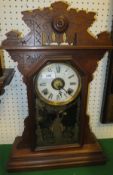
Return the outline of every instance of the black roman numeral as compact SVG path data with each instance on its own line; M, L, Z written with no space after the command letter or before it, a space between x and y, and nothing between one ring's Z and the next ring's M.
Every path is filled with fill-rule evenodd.
M53 95L51 92L48 97L48 99L52 99Z
M72 75L68 77L70 79L75 76L74 75L73 73Z
M73 90L74 89L69 88L67 91L69 95L72 94Z
M62 92L60 90L59 93L60 97L62 97Z
M51 67L48 67L48 72L52 72L52 71Z
M57 73L60 73L60 65L56 65L56 69Z
M46 95L48 94L48 89L46 88L42 90L43 94Z
M70 85L76 85L76 82L70 82Z
M57 100L60 100L60 96L59 93L56 97Z
M40 86L46 86L46 83L40 83Z

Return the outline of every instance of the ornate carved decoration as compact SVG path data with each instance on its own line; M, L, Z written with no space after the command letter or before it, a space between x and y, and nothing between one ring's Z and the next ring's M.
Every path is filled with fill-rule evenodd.
M13 51L8 52L10 53L11 57L16 62L18 62L18 68L19 70L24 76L28 74L26 73L28 73L31 68L32 70L32 68L38 61L44 57L43 54L38 53L40 52L34 51L36 52L32 51L25 51L21 52L19 51L15 52Z
M52 23L53 29L57 32L61 32L59 33L65 32L68 27L69 24L67 18L63 16L56 16L58 17L54 17Z
M39 9L31 11L26 11L22 12L23 16L23 19L27 25L30 29L30 31L23 39L18 31L12 31L8 33L7 34L7 39L1 44L4 46L26 46L33 47L45 45L50 45L51 41L52 43L52 34L54 31L55 35L55 42L61 44L63 41L63 34L65 31L66 35L66 41L70 44L79 46L86 45L88 46L93 45L106 45L111 43L109 34L107 32L103 32L94 37L88 32L88 29L92 24L95 20L95 15L97 14L93 12L79 11L78 11L72 8L69 9L69 5L63 2L57 2L52 4L50 8L48 7L43 9L43 10ZM44 40L45 42L42 41Z

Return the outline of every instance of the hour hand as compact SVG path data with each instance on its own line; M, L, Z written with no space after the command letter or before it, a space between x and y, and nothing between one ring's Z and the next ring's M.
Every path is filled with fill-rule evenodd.
M66 93L68 93L66 89L62 88Z

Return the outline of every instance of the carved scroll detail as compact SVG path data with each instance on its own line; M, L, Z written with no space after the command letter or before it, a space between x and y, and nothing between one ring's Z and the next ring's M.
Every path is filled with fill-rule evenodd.
M33 65L34 66L38 61L44 57L43 54L39 54L38 52L29 52L31 51L23 52L19 52L21 51L16 52L10 51L10 54L12 58L16 63L17 60L18 64L18 68L20 72L24 75L27 75L27 71L28 72L30 68L31 70Z

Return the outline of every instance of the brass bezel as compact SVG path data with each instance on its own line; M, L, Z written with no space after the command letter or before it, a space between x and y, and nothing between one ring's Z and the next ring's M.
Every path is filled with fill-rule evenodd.
M76 72L79 82L78 88L74 95L68 100L64 102L52 102L44 98L40 93L37 87L37 83L36 82L38 79L39 75L41 71L44 67L39 71L35 78L35 87L36 95L43 101L49 105L56 106L62 106L66 105L74 100L78 95L81 89L81 78L77 70L71 65L66 63L60 62L51 62L53 63L46 64L46 66L52 64L56 63L68 65L70 67Z

